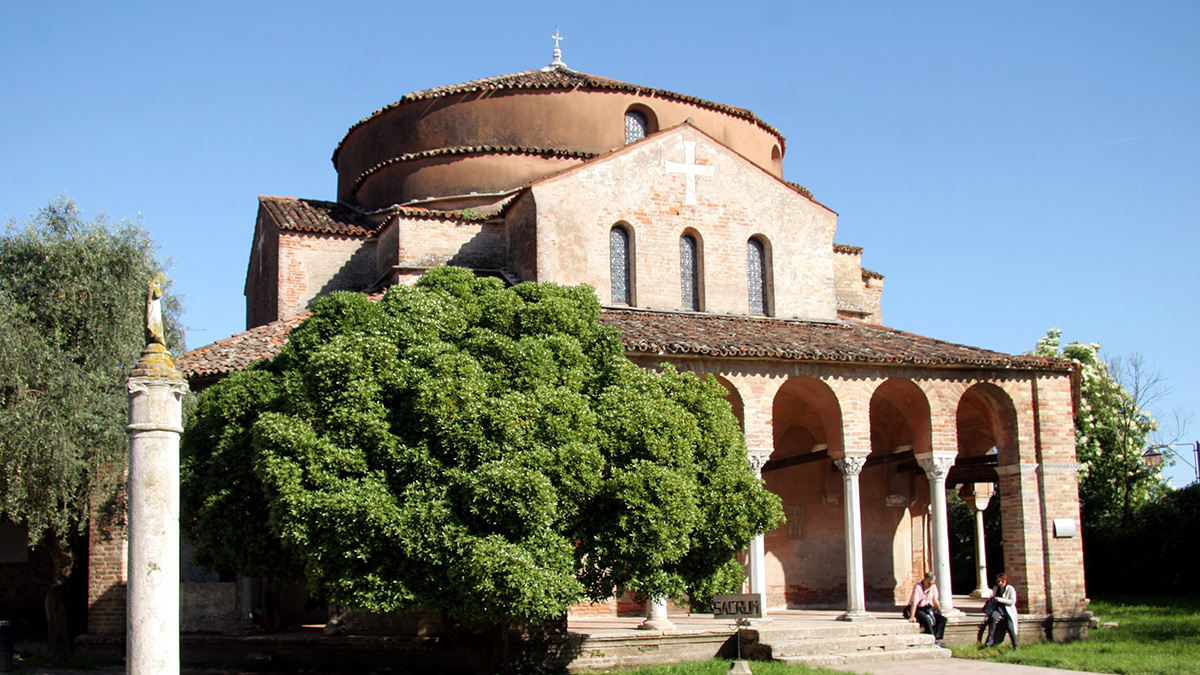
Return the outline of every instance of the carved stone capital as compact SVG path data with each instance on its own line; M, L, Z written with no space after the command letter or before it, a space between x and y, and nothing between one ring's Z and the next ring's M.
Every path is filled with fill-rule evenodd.
M918 464L927 475L932 479L944 481L954 463L955 458L951 456L935 456L931 457L923 458L918 459Z
M848 476L858 476L861 472L867 460L866 456L848 456L834 459L834 464L843 475Z
M769 455L754 454L750 454L748 458L751 469L755 472L756 475L761 475L762 469L769 460Z

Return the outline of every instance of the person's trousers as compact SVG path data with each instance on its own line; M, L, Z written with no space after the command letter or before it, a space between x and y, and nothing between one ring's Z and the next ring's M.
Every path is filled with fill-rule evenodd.
M915 615L918 622L928 634L932 634L938 642L943 639L946 623L946 618L938 611L931 606L918 607Z
M1017 648L1017 635L1009 629L1007 615L999 610L993 610L986 618L987 635L986 644L990 646L1002 643L1007 632L1014 648Z

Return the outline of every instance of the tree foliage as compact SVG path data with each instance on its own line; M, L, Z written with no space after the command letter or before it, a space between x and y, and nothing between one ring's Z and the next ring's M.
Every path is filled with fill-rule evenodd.
M1148 370L1138 356L1106 362L1100 355L1100 345L1075 342L1061 347L1061 331L1052 328L1038 343L1032 354L1066 358L1080 367L1080 398L1075 421L1077 454L1080 465L1080 491L1081 509L1085 527L1111 528L1119 524L1128 524L1135 510L1163 493L1167 486L1159 467L1148 465L1143 459L1151 434L1159 427L1147 407L1162 394L1162 376Z
M741 585L742 572L734 556L751 538L779 522L780 506L749 469L743 436L718 383L667 369L657 374L629 363L615 330L598 325L599 305L592 288L528 284L506 289L498 279L478 279L468 270L448 267L430 271L415 287L395 286L377 303L360 294L337 293L320 300L277 358L232 375L204 393L183 439L184 521L199 560L210 567L281 579L306 579L315 595L340 604L383 612L418 607L473 621L537 620L559 616L582 598L604 599L623 587L645 595L700 598Z
M131 222L108 223L103 216L85 222L73 201L60 198L39 211L28 224L10 223L0 243L0 466L0 517L26 527L31 545L46 542L58 566L58 584L64 582L72 563L71 539L84 531L92 502L113 503L118 494L125 459L128 395L124 384L144 345L146 284L164 267L155 257L156 248L146 230ZM163 309L169 343L182 348L178 301L168 295Z

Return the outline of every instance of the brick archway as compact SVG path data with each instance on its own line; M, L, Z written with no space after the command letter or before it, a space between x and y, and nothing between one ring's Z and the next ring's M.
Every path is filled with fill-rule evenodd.
M806 376L788 377L776 392L772 402L773 440L772 453L762 472L765 486L782 498L787 519L783 525L765 535L769 606L817 606L844 607L846 591L844 574L845 540L841 501L842 480L830 457L841 451L843 426L841 406L834 391L823 380Z

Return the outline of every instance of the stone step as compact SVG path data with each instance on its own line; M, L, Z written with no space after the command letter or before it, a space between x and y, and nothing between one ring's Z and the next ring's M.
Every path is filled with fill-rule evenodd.
M938 648L932 645L927 647L918 647L902 650L874 651L847 653L831 653L783 657L775 660L791 663L800 663L812 667L820 667L850 664L887 661L902 661L920 659L933 659L950 658L952 654L951 650Z
M920 634L920 628L918 624L905 621L871 621L869 622L835 622L798 628L782 628L760 627L742 630L742 634L746 640L774 643L800 640L881 635Z
M866 652L893 652L921 648L934 648L934 637L927 634L900 634L898 635L874 635L821 639L795 640L784 642L770 641L771 653L774 658L826 654L850 654Z

